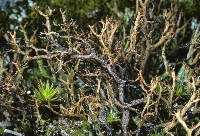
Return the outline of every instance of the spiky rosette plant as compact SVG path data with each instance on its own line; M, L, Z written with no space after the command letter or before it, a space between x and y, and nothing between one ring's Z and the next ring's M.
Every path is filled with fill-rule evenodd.
M38 101L40 104L43 103L47 103L48 101L50 102L54 101L58 99L58 97L55 97L55 96L58 91L58 87L54 89L53 84L50 86L48 79L46 85L41 82L42 83L38 85L38 89L35 89L35 91L36 97Z

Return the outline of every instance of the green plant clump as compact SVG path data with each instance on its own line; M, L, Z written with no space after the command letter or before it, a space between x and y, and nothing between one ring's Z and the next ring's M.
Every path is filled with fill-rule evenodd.
M112 111L110 111L110 115L107 117L107 121L110 123L116 122L121 120L120 119L117 115L118 115L118 112L115 112L113 115Z
M48 79L46 85L43 83L42 83L38 85L38 89L34 89L36 90L34 91L36 95L36 97L39 103L45 103L49 101L50 102L54 101L58 99L58 97L55 97L56 93L57 93L59 88L58 87L54 89L53 84L50 86Z

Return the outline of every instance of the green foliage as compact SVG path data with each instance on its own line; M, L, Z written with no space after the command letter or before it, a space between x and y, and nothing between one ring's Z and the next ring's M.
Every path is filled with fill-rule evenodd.
M125 8L125 12L123 16L123 19L122 19L125 24L128 25L131 18L132 20L134 13L134 11L129 8Z
M0 57L0 79L1 81L1 76L2 76L4 72L6 72L7 69L4 67L4 62L3 58Z
M120 121L119 117L118 116L118 112L113 113L111 109L110 112L110 114L107 118L108 123L112 123L111 124L114 122Z
M4 135L4 130L7 128L5 127L1 127L0 130L0 135Z
M156 132L155 130L155 134L150 134L150 136L165 136L166 135L163 131L159 132Z
M40 103L45 103L49 101L50 102L57 100L59 98L55 97L55 96L58 91L59 88L58 87L55 89L53 88L53 84L50 86L48 79L46 85L42 83L38 86L38 89L35 89L35 91L36 97L39 103L42 104Z
M25 124L22 124L21 127L22 131L27 135L33 135L33 129Z
M182 82L177 82L175 86L175 95L178 96L180 95L181 98L185 97L189 95L190 91L188 86L183 84Z
M47 9L47 5L49 6L50 4L50 7L56 9L55 13L53 14L56 16L55 14L59 15L59 12L60 8L65 11L66 11L67 15L67 21L68 21L72 18L77 21L77 24L83 28L84 26L84 29L88 29L86 24L92 24L101 19L102 17L110 14L108 8L107 10L106 2L109 2L106 0L86 0L88 1L82 0L75 0L77 1L69 0L59 0L43 1L37 0L37 5L41 6L41 8L46 9Z
M33 68L28 68L28 70L26 72L26 76L27 80L33 83L37 83L39 81L37 80L41 80L44 81L49 80L54 83L56 83L56 77L54 73L50 72L50 71L49 67L48 67L43 64L45 62L41 59L38 59L34 61L33 62L34 65Z
M175 85L174 94L175 96L179 96L180 94L180 97L184 97L188 95L189 95L190 91L188 88L188 86L183 84L184 83L180 82L177 81ZM168 91L166 87L162 84L161 85L162 89L163 87L162 91L162 95L164 96L168 95ZM160 87L158 84L157 87L156 86L155 90L158 94L160 91Z
M48 70L49 70L48 67L44 68L43 61L44 60L39 59L37 60L35 61L37 61L38 69L35 70L37 71L35 71L38 78L41 79L50 79L51 81L55 81L55 75L51 73L51 75Z
M186 17L191 17L191 16L195 17L200 20L199 14L200 10L200 1L198 0L179 0L180 2L180 6L184 8L184 13L188 16Z
M176 95L178 95L182 93L183 91L182 87L179 82L178 84L177 82L176 87Z

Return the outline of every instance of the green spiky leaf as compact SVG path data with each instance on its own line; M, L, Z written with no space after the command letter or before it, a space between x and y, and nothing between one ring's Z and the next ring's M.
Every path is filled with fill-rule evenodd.
M44 103L48 101L48 100L50 101L54 101L58 98L56 97L55 96L58 91L58 88L54 89L53 87L53 83L50 87L49 81L47 81L46 85L42 83L39 85L38 84L38 89L35 89L35 93L37 98L39 102L40 103Z

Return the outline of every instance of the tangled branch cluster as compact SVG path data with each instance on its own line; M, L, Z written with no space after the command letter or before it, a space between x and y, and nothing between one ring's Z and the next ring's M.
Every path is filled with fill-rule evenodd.
M44 31L37 36L37 30L34 30L32 36L28 35L26 31L26 25L20 24L21 32L24 36L20 40L16 31L7 34L9 38L8 42L11 47L11 49L1 56L1 91L0 104L1 108L6 110L3 114L7 120L6 126L12 126L9 121L12 117L20 127L16 127L17 131L36 134L42 133L49 134L55 132L72 135L94 133L100 135L138 135L160 131L172 135L182 133L176 127L183 128L182 130L189 135L199 135L200 131L200 125L198 116L200 96L199 91L199 45L197 41L199 37L199 26L195 32L186 58L187 62L183 63L177 74L170 66L166 56L166 50L183 35L189 21L184 20L182 12L178 12L178 8L176 3L171 3L171 9L167 9L163 10L162 15L156 14L161 12L162 0L156 7L149 0L137 0L137 5L134 23L129 28L119 22L107 17L105 20L101 20L99 25L89 26L90 30L87 32L81 31L72 19L69 23L66 19L65 13L61 9L62 23L58 24L50 19L54 11L49 8L47 13L42 12L39 7L35 7L39 14L45 18ZM55 101L46 100L48 101L40 104L34 91L37 86L38 79L44 82L50 80L54 85L59 87L57 94L58 99ZM147 63L156 52L160 53L157 61L163 64L163 68L159 71L160 75L150 77L150 67ZM124 15L115 7L109 7L120 17ZM34 130L28 130L33 126ZM195 65L195 69L190 67ZM4 64L7 60L8 64Z

